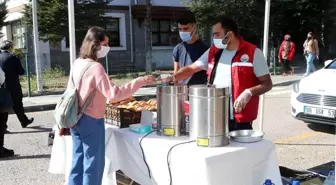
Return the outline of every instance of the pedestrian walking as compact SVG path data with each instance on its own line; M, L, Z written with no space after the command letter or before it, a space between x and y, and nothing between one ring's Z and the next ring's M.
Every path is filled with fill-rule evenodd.
M5 81L5 85L6 87L9 91L10 92L13 103L13 109L17 116L20 122L22 127L25 128L34 121L34 118L29 118L25 115L22 99L23 101L23 95L21 86L19 78L19 76L24 74L25 72L24 68L22 66L20 59L12 53L13 49L13 44L11 41L5 40L0 45L0 51L1 49L0 58L0 65L5 74L6 79Z
M282 64L283 70L283 76L287 76L287 75L289 72L292 76L294 74L294 70L291 66L291 63L294 57L295 51L295 44L293 41L292 43L291 36L288 34L284 36L284 39L281 44L279 49L278 58L278 63L281 64Z
M1 97L0 104L0 158L2 158L14 156L14 151L6 148L4 146L4 137L7 127L8 113L8 109L12 106L8 104L10 97L7 96L10 94L5 87L4 82L5 84L5 74L0 66L0 93Z
M303 76L307 76L311 73L316 71L316 66L315 68L314 61L315 59L319 59L319 48L317 39L315 39L312 32L310 32L307 34L307 38L305 41L303 45L304 49L304 55L306 59L307 66L306 68L306 72Z

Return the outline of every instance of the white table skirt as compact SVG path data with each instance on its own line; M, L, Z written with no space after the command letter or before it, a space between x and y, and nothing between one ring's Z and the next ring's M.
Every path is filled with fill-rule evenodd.
M276 155L275 145L270 141L264 140L260 142L246 144L233 142L228 146L224 147L208 148L197 147L195 143L191 143L178 146L172 150L170 160L173 179L173 185L255 185L262 185L266 179L271 179L275 185L281 185L282 183ZM142 144L146 158L152 174L152 180L148 176L147 169L144 162L139 144L140 139L143 135L130 132L128 129L112 129L111 143L115 143L117 147L108 147L106 150L106 156L111 165L110 171L121 170L129 177L143 185L169 185L169 175L167 165L167 154L169 149L174 145L178 143L188 141L187 137L172 138L158 136L154 133L143 139Z
M60 137L56 131L50 160L49 168L48 172L55 174L64 174L65 176L65 184L67 184L68 176L71 168L72 160L72 137L70 136L66 136ZM111 160L110 162L106 156L105 159L105 166L103 178L103 185L117 185L116 180L116 175L114 171L109 170L111 165ZM116 145L113 140L110 139L112 135L112 131L111 126L107 125L105 125L105 144L106 148L109 148L116 147ZM105 155L109 155L112 156L116 154L106 152Z

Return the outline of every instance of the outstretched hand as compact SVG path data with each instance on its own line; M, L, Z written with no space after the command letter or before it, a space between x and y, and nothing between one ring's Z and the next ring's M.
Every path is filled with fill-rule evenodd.
M147 85L150 85L156 83L157 81L155 77L151 75L147 75L149 76L144 76L143 79Z

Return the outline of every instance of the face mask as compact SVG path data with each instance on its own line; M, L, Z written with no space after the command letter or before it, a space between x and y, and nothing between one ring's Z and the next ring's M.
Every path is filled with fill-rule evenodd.
M106 46L101 46L101 48L98 52L97 50L97 57L100 58L104 58L108 53L110 51L110 47Z
M183 42L187 42L191 40L192 39L191 36L191 32L179 32L180 37Z
M213 41L215 46L220 49L226 49L228 45L229 41L227 38L227 35L225 35L223 39L219 38L218 40L218 38L214 38Z

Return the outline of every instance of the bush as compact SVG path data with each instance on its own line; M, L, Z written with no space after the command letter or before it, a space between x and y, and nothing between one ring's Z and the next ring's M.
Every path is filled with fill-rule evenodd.
M48 68L43 72L42 77L43 79L56 78L64 77L65 75L65 70L61 69L63 68L58 65L53 68Z

